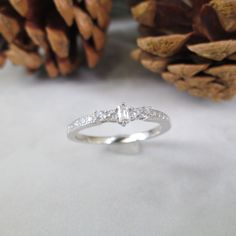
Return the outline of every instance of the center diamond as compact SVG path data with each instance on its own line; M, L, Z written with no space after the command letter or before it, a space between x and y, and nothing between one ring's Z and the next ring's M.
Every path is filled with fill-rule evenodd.
M118 106L117 109L118 122L123 126L125 126L129 123L131 119L130 120L129 108L126 104L122 104Z

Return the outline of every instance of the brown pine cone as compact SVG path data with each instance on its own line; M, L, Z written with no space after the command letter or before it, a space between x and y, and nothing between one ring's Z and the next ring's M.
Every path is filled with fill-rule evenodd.
M138 48L132 54L133 58L137 60L146 68L156 73L160 73L165 80L176 86L180 90L189 92L191 95L198 96L218 101L232 98L236 93L236 0L136 0L131 0L131 10L134 17L139 23L142 36L137 40Z
M38 70L41 66L45 66L47 72L50 77L55 77L59 75L66 75L71 73L78 67L78 63L81 59L81 55L80 48L83 48L87 59L88 66L92 68L98 63L105 43L105 32L109 23L112 0L20 0L0 0L0 66L3 65L6 59L11 60L14 64L25 66L28 70L33 71Z

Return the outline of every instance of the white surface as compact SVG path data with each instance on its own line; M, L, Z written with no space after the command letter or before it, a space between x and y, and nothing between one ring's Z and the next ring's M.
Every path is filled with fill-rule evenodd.
M68 79L48 80L39 76L27 75L23 69L8 66L0 72L0 193L0 236L7 236L158 236L234 236L236 232L236 146L236 100L229 102L217 104L191 97L178 91L141 67L129 58L129 52L134 46L135 30L132 24L123 23L114 27L110 34L109 43L103 61L95 71L83 69L73 78ZM169 114L172 119L173 128L169 133L144 145L143 152L137 155L122 155L109 152L103 147L72 143L66 139L65 126L79 115L119 104L122 100L133 105L152 105Z

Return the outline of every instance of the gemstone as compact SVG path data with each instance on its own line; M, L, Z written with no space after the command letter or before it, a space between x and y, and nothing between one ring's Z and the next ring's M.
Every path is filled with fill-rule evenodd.
M107 118L107 116L105 111L98 111L100 112L95 112L95 117L96 117L98 121L103 122L105 122Z
M129 111L130 119L131 121L135 121L138 117L139 112L138 109L134 108L130 108Z
M117 114L115 109L111 110L109 110L106 112L107 118L108 121L112 122L116 122L117 120Z
M83 126L86 122L86 120L83 116L80 120L80 122Z
M138 119L143 120L145 120L149 118L151 114L151 108L149 107L140 107L139 110Z
M126 104L122 104L118 106L117 109L118 123L122 125L122 126L126 126L130 121L130 117L129 110L128 106Z
M88 116L87 118L87 122L90 123L94 122L93 121L93 117L92 116Z
M70 130L74 129L74 125L72 124L68 126L69 131Z

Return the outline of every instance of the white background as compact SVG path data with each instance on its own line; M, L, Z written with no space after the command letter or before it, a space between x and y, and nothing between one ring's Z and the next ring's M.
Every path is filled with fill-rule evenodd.
M43 74L29 75L21 68L8 65L0 73L0 236L151 236L236 236L236 100L220 103L216 103L191 97L186 94L176 91L174 87L169 85L131 60L128 55L135 46L136 29L134 24L122 23L114 23L110 30L107 48L101 64L95 70L81 69L74 77L49 80ZM124 101L132 105L150 105L170 114L173 126L170 132L152 141L145 143L142 153L135 155L126 155L109 152L102 146L97 146L72 143L66 139L65 126L80 115L89 113L97 109L110 108Z

